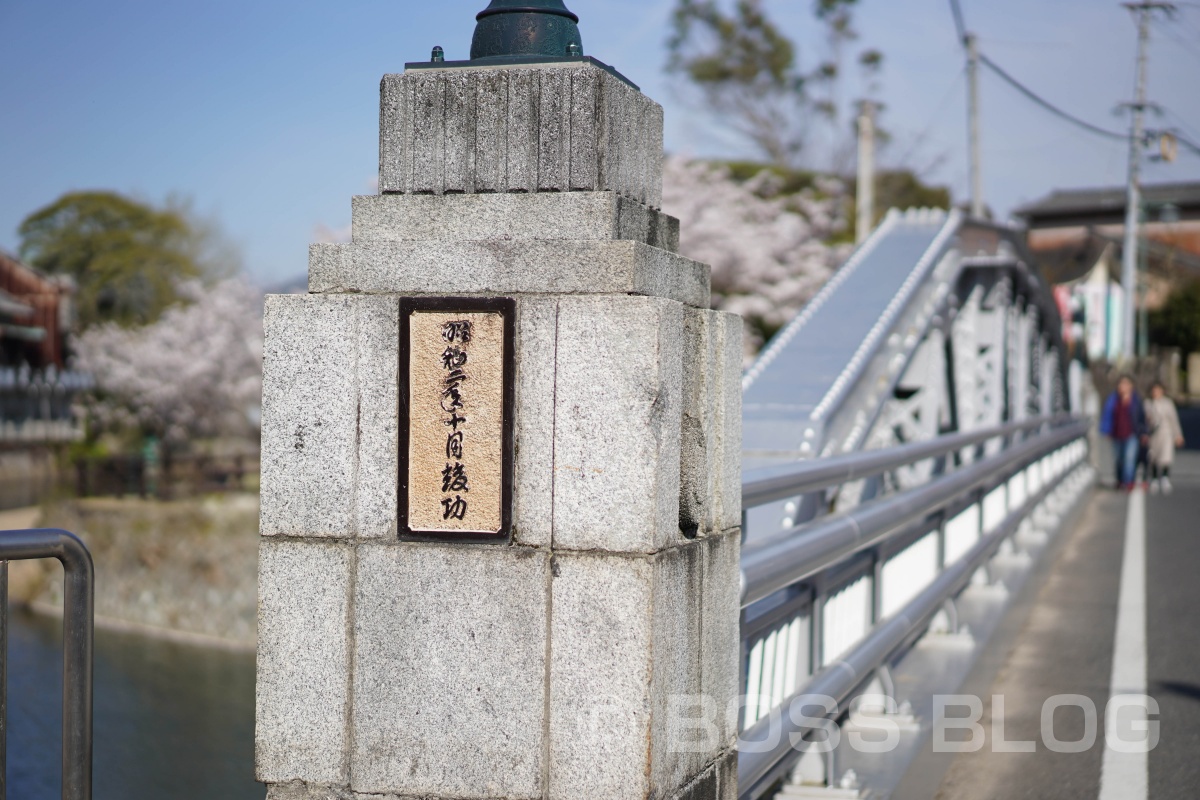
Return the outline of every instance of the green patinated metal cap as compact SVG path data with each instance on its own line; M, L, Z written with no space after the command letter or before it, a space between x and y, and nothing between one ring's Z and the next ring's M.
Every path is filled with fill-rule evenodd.
M485 61L491 59L542 57L556 58L582 56L582 45L577 16L567 9L563 0L492 0L488 8L477 15L477 25L472 42L471 61Z

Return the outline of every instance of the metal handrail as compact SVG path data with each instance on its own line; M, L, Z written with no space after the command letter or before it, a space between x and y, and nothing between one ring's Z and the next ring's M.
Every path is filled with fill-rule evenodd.
M845 557L874 544L898 527L935 512L955 498L987 484L1006 471L1014 470L1086 434L1087 422L1078 420L1047 434L1019 444L994 457L980 461L923 485L864 505L846 513L829 516L744 545L741 560L741 604L743 608L828 567Z
M898 612L881 623L860 643L844 656L826 665L798 692L785 699L779 708L788 708L805 697L829 697L836 701L839 708L895 654L915 642L948 599L956 596L970 581L975 572L991 558L1005 539L1018 529L1022 521L1075 471L1069 469L1031 495L1020 508L1010 511L1002 522L978 542L957 562L946 567L932 583ZM787 753L794 749L795 738L805 736L816 728L797 725L790 715L782 712L762 719L743 732L741 738L747 742L764 741L769 734L775 737L775 746L762 751L749 747L741 749L738 756L739 798L758 798L792 766Z
M62 800L91 800L93 743L92 736L94 633L94 569L91 555L82 541L67 531L51 529L36 529L0 532L0 619L0 654L4 654L4 666L0 668L0 696L7 696L7 603L8 561L55 558L61 562L64 570L62 757ZM5 766L5 732L7 728L7 707L0 704L0 722L0 800L6 797Z
M792 498L834 485L870 477L931 458L941 457L995 438L1007 437L1047 425L1053 426L1072 420L1067 414L1032 418L984 429L946 435L930 440L883 449L860 451L777 467L769 467L747 473L742 483L742 508L751 508L775 501Z

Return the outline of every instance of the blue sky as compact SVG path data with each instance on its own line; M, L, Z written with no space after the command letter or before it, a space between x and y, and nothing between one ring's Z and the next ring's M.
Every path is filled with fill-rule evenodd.
M208 0L186 3L157 0L0 0L0 247L15 250L20 219L68 190L106 187L158 202L171 195L189 197L198 211L217 220L242 251L250 275L265 286L304 274L307 246L322 225L337 229L349 223L349 196L368 192L377 167L378 80L383 73L401 71L405 61L423 60L436 43L452 58L466 58L476 13L487 0L345 0L335 3L269 0ZM984 52L1034 89L1075 114L1111 129L1128 127L1113 109L1132 95L1135 29L1128 12L1109 0L962 0L968 26L978 32ZM857 21L862 46L878 47L887 57L880 94L895 141L883 159L936 166L925 176L964 197L966 185L964 88L961 55L946 0L861 0ZM986 74L983 85L985 187L990 205L1003 213L1056 187L1122 184L1126 168L1124 147L1075 130L1032 105ZM737 156L739 146L681 100L662 70L671 0L567 0L580 18L586 52L616 66L667 108L667 148L697 155ZM1177 22L1154 30L1150 96L1169 111L1158 126L1183 126L1200 142L1200 4L1183 4ZM802 61L810 67L824 56L807 1L767 0L767 6L800 44ZM1200 158L1185 154L1174 164L1149 165L1149 181L1200 180Z

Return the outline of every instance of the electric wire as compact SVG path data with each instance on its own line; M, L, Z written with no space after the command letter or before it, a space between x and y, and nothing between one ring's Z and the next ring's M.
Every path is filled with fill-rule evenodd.
M1197 155L1200 155L1200 145L1184 136L1176 129L1170 132L1179 143Z
M1129 141L1129 135L1109 130L1088 122L1067 112L1045 99L1018 80L984 54L979 54L979 61L990 69L998 76L1027 98L1056 116L1096 135L1114 140ZM965 22L959 0L949 0L952 14L961 40L965 46L967 38Z
M1155 27L1183 49L1186 54L1200 62L1200 47L1195 43L1188 41L1179 34L1177 30L1161 23L1157 23Z
M927 141L933 130L944 114L958 92L962 81L965 77L966 71L965 67L957 75L938 104L928 123L914 140L912 144L899 163L907 165L917 152Z
M1189 136L1200 139L1200 133L1198 133L1196 128L1192 127L1191 123L1183 117L1171 109L1168 108L1163 110L1175 120L1175 124L1183 129Z
M979 61L1019 93L1040 107L1067 122L1085 131L1112 141L1130 142L1130 134L1113 131L1091 123L1066 111L1044 98L1021 82L984 54L978 54ZM1180 132L1177 127L1169 130L1146 130L1146 137L1156 137L1169 132L1181 146L1200 156L1200 145ZM961 43L966 46L968 36L964 18L959 0L949 0L952 15ZM1164 29L1180 44L1186 46L1192 54L1191 45L1180 38L1173 29ZM1176 4L1200 9L1200 2L1181 2ZM1171 112L1178 121L1188 127L1182 118Z
M1128 141L1128 134L1112 131L1090 123L1060 108L1042 97L1015 78L985 55L980 54L980 61L1002 79L1027 98L1058 117L1094 134L1115 140Z

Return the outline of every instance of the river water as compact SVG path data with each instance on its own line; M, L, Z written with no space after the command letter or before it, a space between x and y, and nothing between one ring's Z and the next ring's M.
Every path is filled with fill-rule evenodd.
M254 655L158 641L142 636L96 630L94 712L94 800L262 800L266 792L253 778ZM61 622L14 609L10 612L8 673L9 677L8 796L11 800L57 800L61 795Z

